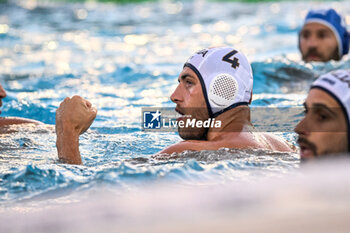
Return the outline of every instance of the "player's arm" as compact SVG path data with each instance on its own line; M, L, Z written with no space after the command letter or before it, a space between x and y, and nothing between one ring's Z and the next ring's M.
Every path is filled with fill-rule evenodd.
M56 112L56 134L57 136L56 145L58 153L58 158L63 162L73 164L81 164L82 162L80 153L79 148L79 138L80 134L84 133L90 126L95 118L97 114L96 108L92 107L91 103L79 96L75 96L71 98L67 97L60 105Z
M40 122L35 120L23 118L17 117L0 117L0 127L12 125L17 124L43 124Z

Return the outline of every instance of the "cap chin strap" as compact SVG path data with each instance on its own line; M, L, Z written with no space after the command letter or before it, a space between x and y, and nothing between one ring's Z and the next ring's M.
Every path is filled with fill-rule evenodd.
M212 118L215 118L221 114L238 106L240 106L244 105L248 106L250 104L247 102L237 102L239 103L235 103L224 109L220 110L221 111L214 113L216 114L213 114Z
M191 64L187 62L187 63L184 64L184 67L188 67L193 71L194 71L199 79L201 84L202 90L205 100L208 112L210 118L213 118L213 113L209 103L208 97L204 81L200 73L197 69L196 67Z

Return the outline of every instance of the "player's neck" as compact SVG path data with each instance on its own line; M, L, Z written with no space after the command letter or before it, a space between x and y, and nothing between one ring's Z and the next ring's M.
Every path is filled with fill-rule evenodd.
M220 134L228 132L237 132L237 133L241 132L247 128L247 125L249 129L252 126L251 121L250 112L250 108L247 106L239 106L225 112L221 114L214 119L217 121L221 121L221 127L219 128L213 128L209 129L207 136L207 140L212 140L220 135Z

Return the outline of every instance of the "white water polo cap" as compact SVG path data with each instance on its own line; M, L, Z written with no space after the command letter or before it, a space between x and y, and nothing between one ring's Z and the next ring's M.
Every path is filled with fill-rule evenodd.
M209 116L211 117L215 117L228 110L240 105L248 105L251 99L253 84L253 79L251 66L244 54L230 47L218 47L200 50L190 57L184 65L184 67L188 67L194 71L200 80L204 97L208 108Z
M321 89L327 93L335 99L341 107L344 113L347 122L348 144L348 151L350 151L350 94L350 70L336 70L320 76L316 81L314 81L310 89L315 88Z

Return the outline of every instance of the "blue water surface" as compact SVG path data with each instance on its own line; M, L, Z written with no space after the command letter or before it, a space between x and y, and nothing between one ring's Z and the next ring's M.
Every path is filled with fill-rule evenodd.
M160 181L179 183L192 186L248 179L253 181L257 177L279 176L289 172L297 172L299 165L299 155L292 153L276 153L259 150L247 150L221 149L217 151L186 152L163 159L150 157L167 146L180 141L177 133L149 133L141 130L141 107L175 107L169 98L177 83L177 76L181 71L183 64L192 53L203 48L225 44L236 48L245 53L252 64L254 75L254 90L253 107L283 107L291 109L301 106L306 96L309 85L319 74L339 68L350 68L350 60L346 57L340 62L315 63L305 64L300 58L297 47L297 33L308 8L332 6L345 14L350 12L350 7L342 1L320 3L284 2L247 4L243 3L194 1L184 2L173 1L119 5L103 3L38 3L34 1L11 1L0 6L0 81L9 94L3 104L1 116L18 116L39 120L47 125L33 127L17 128L14 133L0 135L0 205L15 206L28 201L68 198L72 192L98 189L102 184L117 194L125 189L132 190ZM98 115L90 130L80 138L84 165L80 166L62 164L57 161L54 127L56 110L63 98L77 94L91 101L98 109ZM295 135L289 128L276 133L295 144ZM303 115L293 112L288 122L292 128ZM253 123L262 123L253 116ZM266 119L274 121L273 115ZM281 130L285 126L276 124Z

